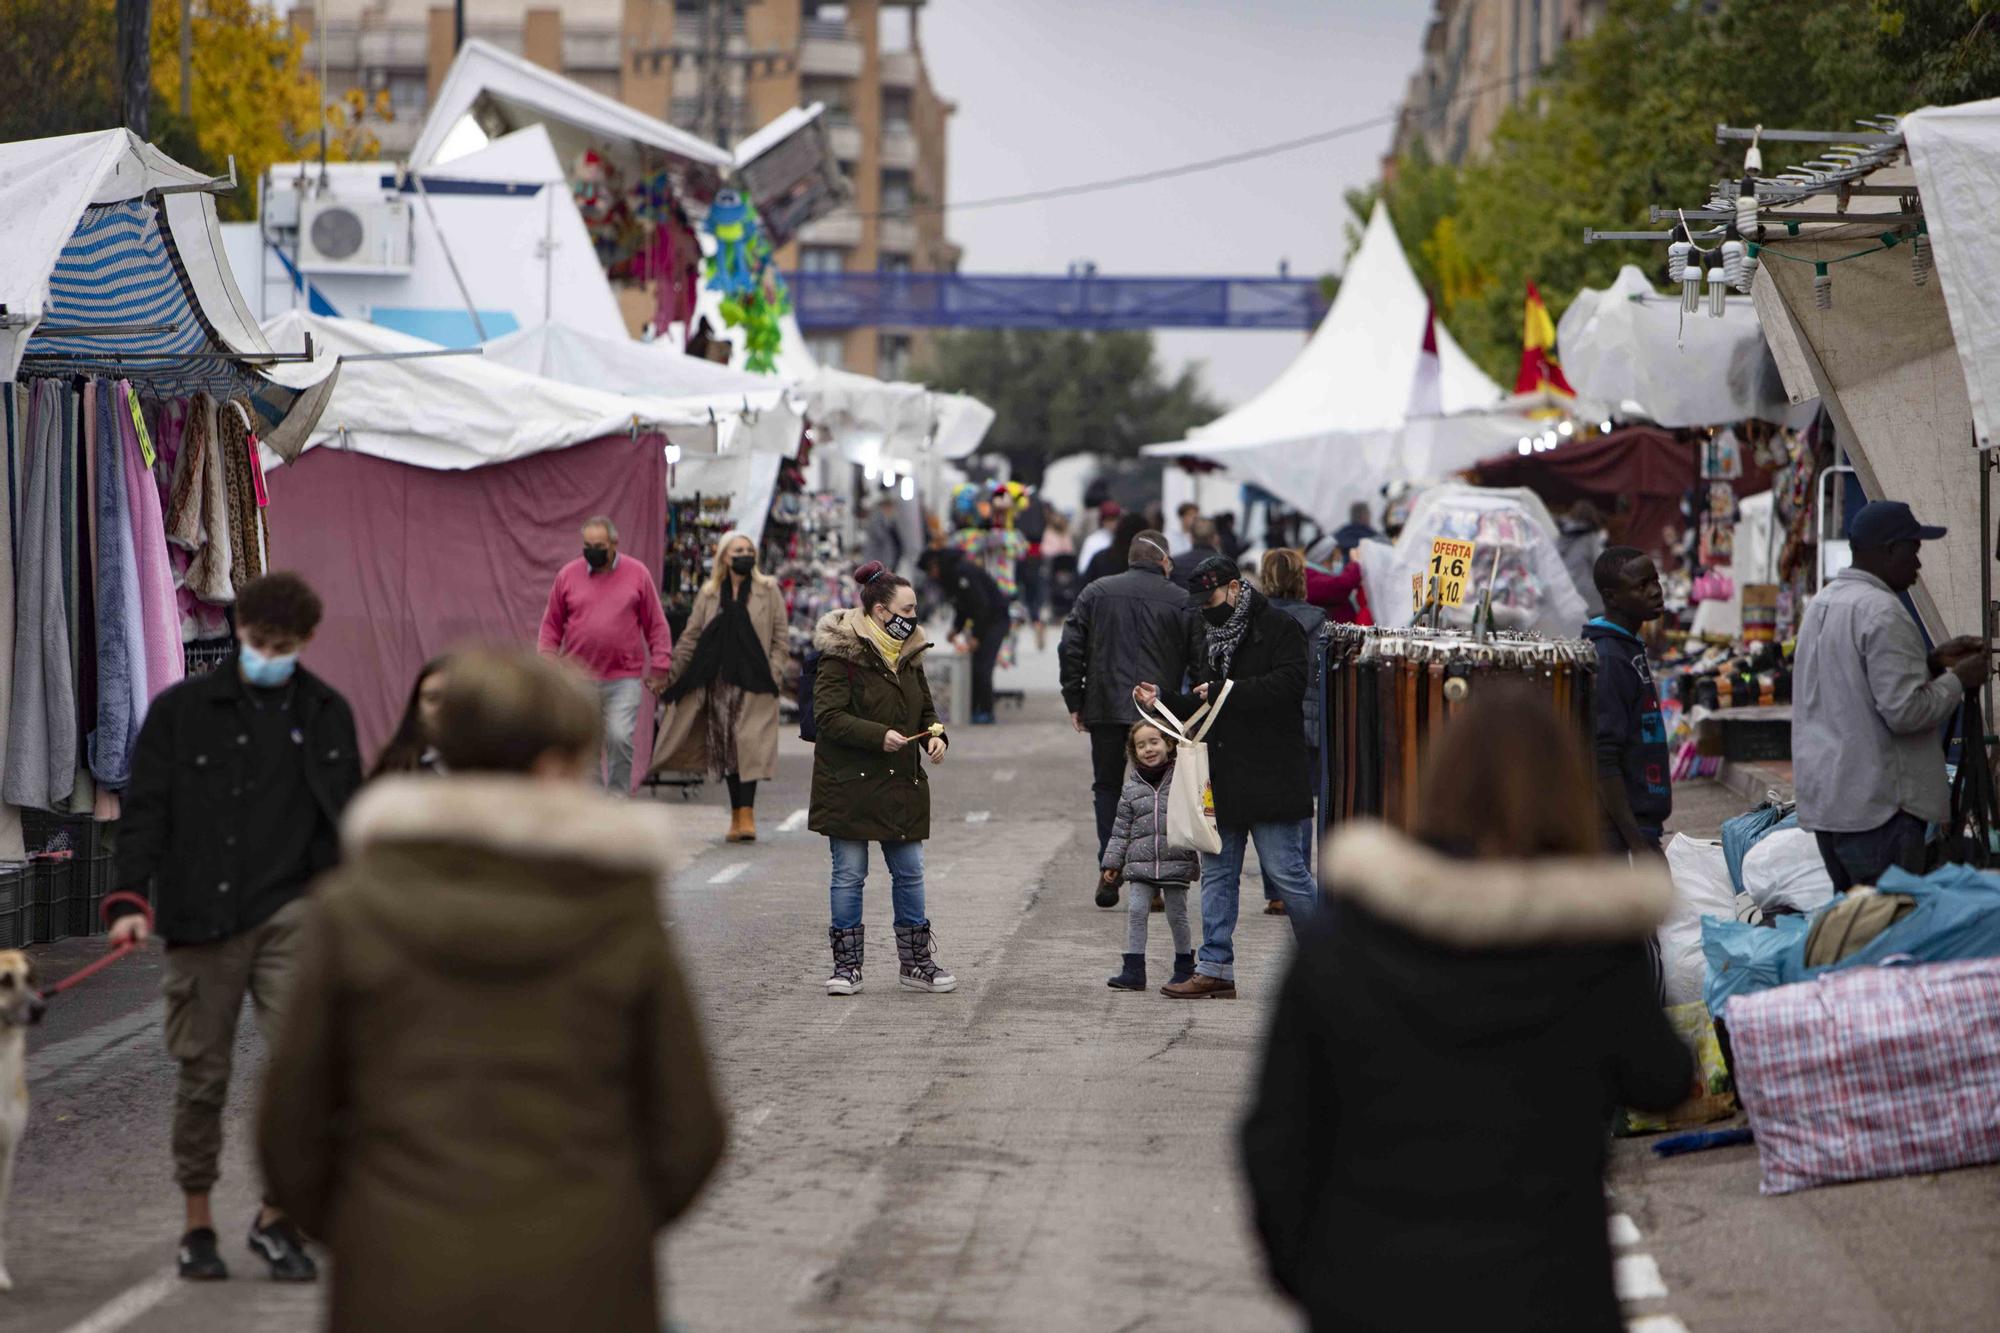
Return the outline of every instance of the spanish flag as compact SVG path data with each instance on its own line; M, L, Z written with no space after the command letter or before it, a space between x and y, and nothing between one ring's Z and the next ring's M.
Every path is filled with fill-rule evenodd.
M1514 388L1515 393L1529 393L1545 388L1574 398L1574 391L1566 379L1557 358L1555 326L1534 282L1530 280L1527 285L1521 365Z

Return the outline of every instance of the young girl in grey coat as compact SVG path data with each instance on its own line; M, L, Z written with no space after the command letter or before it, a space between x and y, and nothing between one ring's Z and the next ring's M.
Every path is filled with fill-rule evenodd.
M1193 850L1167 845L1168 801L1175 754L1163 733L1151 724L1140 721L1128 733L1127 755L1132 767L1121 794L1112 832L1101 861L1104 885L1113 889L1121 879L1127 884L1128 926L1122 971L1107 982L1114 989L1140 991L1146 988L1145 958L1150 908L1155 889L1162 895L1175 949L1174 982L1194 975L1194 958L1188 911L1188 886L1200 876L1197 858Z

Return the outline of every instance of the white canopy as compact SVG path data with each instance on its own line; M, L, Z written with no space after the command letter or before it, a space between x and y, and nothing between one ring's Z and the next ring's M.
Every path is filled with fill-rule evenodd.
M995 418L994 410L968 395L935 392L919 384L898 381L886 382L862 375L822 368L804 386L808 415L817 427L828 432L853 461L916 464L928 456L954 461L975 452Z
M667 400L640 398L566 384L464 354L387 360L345 360L331 399L305 446L345 450L434 470L464 470L505 462L629 431L656 428L686 447L712 448L713 433L706 410ZM333 358L435 352L439 346L369 323L289 312L266 323L263 331L279 346L297 347L309 331L320 354L314 363L279 366L273 373L285 382L324 376ZM275 455L266 455L266 467L275 465Z
M1920 193L1980 448L1990 448L2000 441L2000 237L1995 234L1995 218L2000 216L2000 98L1947 107L1925 108L1902 119L1901 126Z
M1628 416L1636 409L1649 419L1668 428L1715 425L1753 418L1780 421L1790 416L1791 406L1750 300L1731 296L1722 318L1683 315L1679 296L1660 296L1638 266L1625 265L1609 289L1582 289L1557 326L1564 375L1582 397L1621 406Z
M484 345L486 361L574 385L637 397L669 400L693 412L713 412L720 428L718 446L725 450L740 447L788 456L798 453L804 412L787 385L773 377L750 374L686 355L665 343L606 337L554 322L493 339Z
M1434 480L1512 443L1522 431L1518 420L1462 415L1497 403L1502 393L1439 325L1436 331L1435 390L1423 376L1429 302L1408 264L1385 207L1378 203L1344 276L1334 305L1298 357L1262 393L1180 442L1148 446L1149 455L1201 459L1217 464L1310 515L1326 519L1393 482ZM1412 404L1420 388L1438 413L1411 430Z

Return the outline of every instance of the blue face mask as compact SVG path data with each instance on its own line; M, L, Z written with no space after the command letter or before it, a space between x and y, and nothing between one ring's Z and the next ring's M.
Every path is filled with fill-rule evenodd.
M246 682L258 688L274 688L285 684L293 675L298 659L297 653L280 656L267 656L245 641L239 647L239 667Z

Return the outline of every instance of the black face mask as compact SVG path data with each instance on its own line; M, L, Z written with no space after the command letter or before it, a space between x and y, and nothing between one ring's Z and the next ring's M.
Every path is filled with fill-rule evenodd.
M912 618L893 614L884 627L884 631L891 639L900 643L907 640L914 632L918 623Z
M594 571L602 571L609 563L612 554L607 547L585 546L583 550L584 557L590 567Z
M1203 608L1201 613L1204 620L1211 626L1219 628L1227 624L1234 614L1236 608L1226 601L1217 605Z
M731 558L730 567L733 573L740 577L748 577L755 569L755 556L739 555Z

